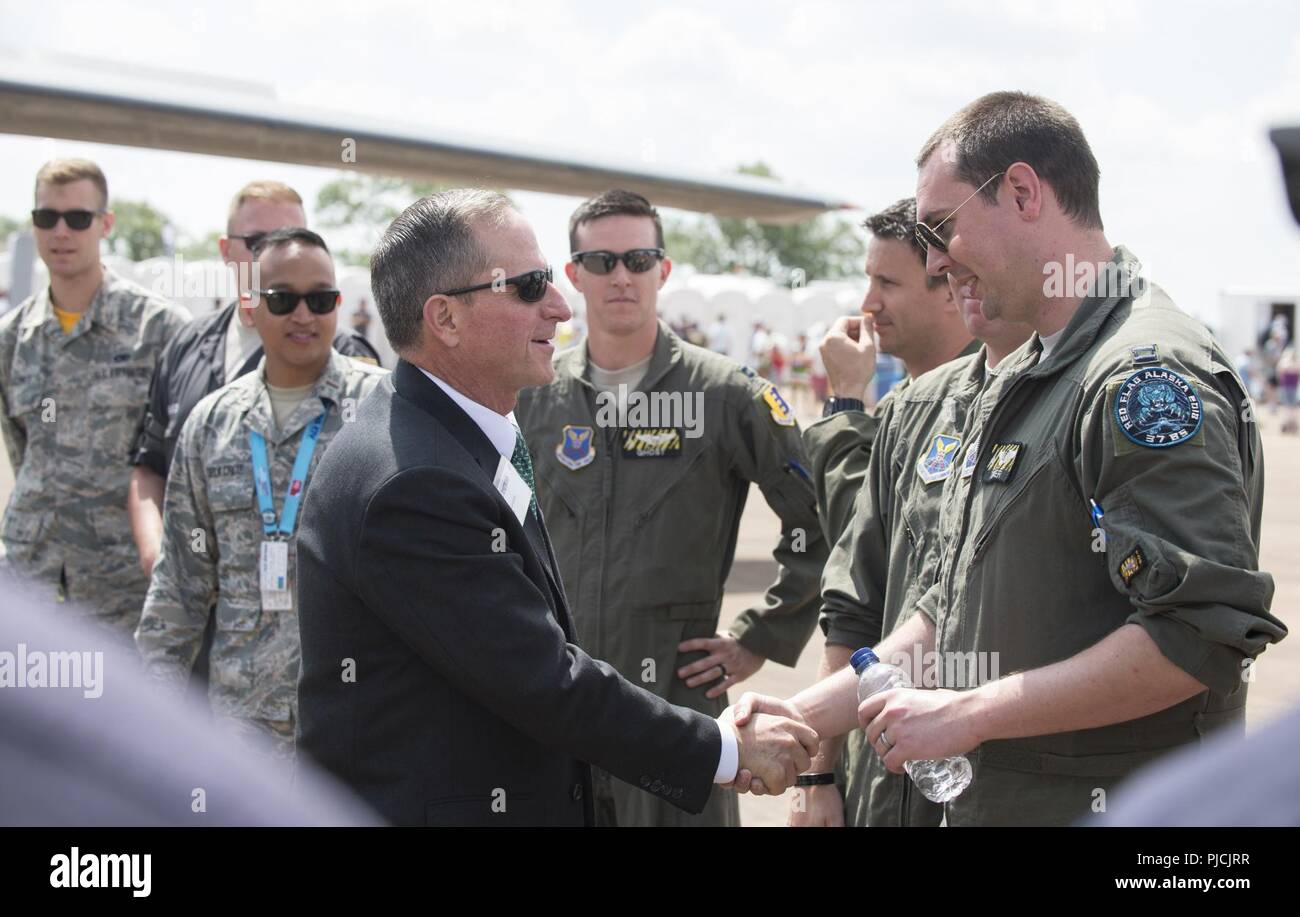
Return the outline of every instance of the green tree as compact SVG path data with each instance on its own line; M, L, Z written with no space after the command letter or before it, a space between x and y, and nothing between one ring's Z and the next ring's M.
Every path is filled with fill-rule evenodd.
M218 230L211 230L206 235L199 239L186 236L176 248L177 253L183 256L187 261L216 260L220 259L220 253L218 241L224 233Z
M141 261L166 254L165 229L171 222L167 216L146 202L117 199L111 208L115 215L114 225L109 241L113 251L134 261Z
M404 209L417 199L437 192L451 186L429 182L358 172L342 172L339 177L323 186L317 194L315 205L316 217L323 228L350 230L353 242L360 244L361 248L340 248L335 253L337 260L350 264L368 266L369 255L387 227Z
M792 224L765 224L749 218L722 218L704 215L669 219L665 227L665 245L674 261L690 264L703 273L724 273L736 271L773 279L787 285L797 286L810 281L842 279L860 275L865 250L863 240L851 222L839 216L824 214L816 218ZM737 168L740 174L771 178L777 178L766 164L759 162Z

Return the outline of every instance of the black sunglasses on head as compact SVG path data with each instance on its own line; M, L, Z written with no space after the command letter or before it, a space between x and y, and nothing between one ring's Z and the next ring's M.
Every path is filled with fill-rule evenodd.
M265 232L256 232L244 235L230 234L227 238L241 240L250 251L254 251L258 248L269 233Z
M580 265L593 274L606 275L612 272L621 260L631 273L643 273L652 269L665 255L665 250L661 248L642 248L619 253L603 250L586 251L573 253L571 257L572 262Z
M548 266L543 269L538 269L514 276L453 290L445 291L437 295L456 296L487 289L503 291L506 286L514 286L521 300L530 303L538 302L545 296L549 285L553 280L552 268Z
M32 209L31 215L33 223L37 228L44 230L53 229L62 217L70 230L81 231L88 229L97 215L104 214L103 210L94 211L83 209L78 209L63 211L47 208Z
M250 290L265 300L268 310L272 315L281 316L290 314L296 309L300 299L306 299L309 310L314 314L325 315L333 311L341 300L341 294L336 288L303 293L287 290Z

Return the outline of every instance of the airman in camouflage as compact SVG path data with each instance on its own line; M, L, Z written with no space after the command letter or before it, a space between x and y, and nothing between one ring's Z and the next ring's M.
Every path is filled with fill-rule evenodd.
M34 212L38 251L50 270L51 284L0 319L0 422L16 481L3 519L3 540L9 569L34 580L128 640L135 627L148 583L140 570L125 508L130 468L125 463L159 353L175 331L189 320L188 313L113 273L99 263L99 243L112 226L102 174L91 162L72 160L48 164L37 178L37 208Z
M354 418L360 403L387 371L339 354L330 348L337 314L313 315L300 300L291 315L261 316L259 327L267 354L255 370L202 399L183 425L165 491L163 539L135 640L150 674L173 689L183 691L202 643L205 626L215 606L215 622L208 691L214 713L237 733L258 730L274 739L278 756L292 756L297 677L300 655L295 596L285 610L264 606L260 575L261 543L267 539L255 487L251 431L265 438L272 501L277 514L284 515L283 502L292 486L305 500L314 468L338 429ZM315 347L320 347L321 369L309 392L277 422L275 402L277 387L268 381L268 368L283 357L284 343L275 339L276 332L298 321L316 321ZM292 473L305 432L323 413L325 418L305 477L299 484ZM263 278L269 286L279 286L275 266L262 251ZM271 247L279 234L306 234L307 230L289 229L272 234L265 245ZM290 537L289 592L295 593ZM303 249L280 245L280 252L301 253Z

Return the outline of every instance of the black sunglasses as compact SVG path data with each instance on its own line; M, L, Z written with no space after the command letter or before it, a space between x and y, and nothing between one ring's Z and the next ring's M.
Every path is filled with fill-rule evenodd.
M572 262L580 265L593 274L604 275L612 273L619 261L623 262L630 273L643 273L652 269L665 255L665 250L661 248L644 248L630 250L621 254L604 250L594 250L573 253L571 257Z
M520 300L530 303L538 302L545 296L549 285L553 280L552 268L548 266L543 269L538 269L511 277L444 292L437 295L456 296L487 289L501 291L507 286L515 286Z
M36 227L45 230L53 229L62 217L70 230L81 231L88 229L97 215L104 214L103 210L94 211L82 209L63 211L46 208L32 210L31 215L33 223Z
M227 238L241 240L249 250L255 252L269 233L265 232L257 232L245 235L230 234Z
M250 290L265 300L269 312L273 315L280 316L287 315L293 312L301 299L306 299L309 310L314 314L325 315L333 311L341 301L341 294L336 288L302 293L286 290Z
M993 181L1005 173L999 172L989 178L965 200L955 208L941 221L932 228L925 223L918 220L915 226L914 233L916 240L924 252L928 253L931 246L944 253L948 252L947 242L940 236L937 230L950 220L964 206Z

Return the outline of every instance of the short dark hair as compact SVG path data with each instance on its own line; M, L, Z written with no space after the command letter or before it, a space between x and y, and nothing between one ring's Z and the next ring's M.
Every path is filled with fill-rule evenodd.
M661 249L665 247L662 222L659 214L646 198L634 192L621 189L612 189L586 201L576 209L571 217L569 227L570 252L578 252L577 230L580 225L605 217L615 215L629 215L646 217L652 219L655 229L655 245Z
M914 197L901 199L883 210L866 218L861 225L877 238L901 241L908 245L917 255L920 260L923 270L925 270L927 255L916 237L915 230L917 219L916 201ZM931 276L926 272L926 288L932 288L943 282L945 278Z
M323 238L318 234L304 227L285 227L268 233L258 241L253 251L258 258L267 250L292 243L297 243L307 246L319 248L329 254L329 250Z
M940 149L945 157L953 157L958 178L976 188L1015 162L1026 162L1051 188L1064 213L1083 229L1103 229L1099 206L1099 166L1077 120L1060 105L1047 99L1020 92L988 93L951 116L926 142L917 159L918 168ZM981 192L986 201L997 202L996 182Z
M490 256L477 233L481 224L500 225L514 208L508 198L496 192L476 189L452 189L422 198L411 205L390 224L370 258L371 288L390 345L399 354L419 344L424 302L437 293L471 284L474 278L488 269Z

